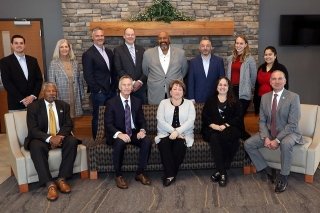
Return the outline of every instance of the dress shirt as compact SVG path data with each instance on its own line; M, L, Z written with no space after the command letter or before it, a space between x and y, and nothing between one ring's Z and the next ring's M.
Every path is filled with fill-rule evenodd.
M280 99L281 96L284 90L283 88L280 92L276 93L273 91L271 103L270 102L271 106L270 104L272 110L272 106L274 95L275 94L279 95L277 97L277 107L278 107Z
M126 99L123 97L122 96L120 92L120 97L124 110L125 108L125 100L128 100L128 104L130 108L131 114L130 113L131 117L131 128L132 130L136 128L135 127L132 116L131 100L130 95L128 99ZM119 131L115 133L113 137L113 138L117 138L118 136L121 132Z
M202 60L203 64L204 70L206 77L208 76L209 65L210 65L211 54L207 55L209 56L205 56L201 55Z
M167 73L170 61L170 46L166 55L164 54L163 53L160 47L158 47L159 57L160 62L165 74Z
M103 45L102 48L98 46L95 44L94 45L97 49L104 59L106 63L109 70L110 70L110 62L107 54Z
M55 102L52 102L52 109L54 113L55 117L56 127L57 133L59 132L60 128L59 124L59 120L57 111L56 107ZM45 100L45 103L47 112L48 128L47 133L50 134L49 125L49 116L50 118L49 111L49 105L50 103ZM49 136L46 140L47 144L48 143L50 142L50 138L53 136Z
M28 80L28 71L25 55L21 56L20 56L15 53L14 54L16 57L20 65L27 80Z

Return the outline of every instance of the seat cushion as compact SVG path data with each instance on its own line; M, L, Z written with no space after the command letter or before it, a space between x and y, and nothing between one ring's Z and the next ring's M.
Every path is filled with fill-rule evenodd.
M61 155L61 150L60 148L58 149L54 149L49 151L49 157L48 161L49 163L49 167L52 177L57 177L59 172L59 168L61 163L62 158ZM33 163L30 152L29 151L24 149L24 147L21 147L21 151L22 153L25 157L26 164L26 168L28 183L30 183L38 181L38 176ZM79 146L78 145L77 151L77 155L74 164L74 168L76 167L80 167L81 161L81 150Z
M312 142L312 138L303 136L303 138L305 142L303 145L297 144L293 147L293 153L292 166L302 167L304 168L306 167L307 159L307 152L308 148ZM276 163L280 163L280 148L279 148L276 150L271 150L267 148L263 148L259 149L260 152L266 160L268 162Z

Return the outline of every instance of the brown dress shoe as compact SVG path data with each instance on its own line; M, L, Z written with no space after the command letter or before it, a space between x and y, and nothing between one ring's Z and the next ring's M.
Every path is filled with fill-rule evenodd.
M57 186L53 183L54 184L49 185L48 188L47 198L49 201L53 201L57 200L58 196Z
M136 175L135 179L136 181L140 181L143 185L150 185L151 183L150 179L148 177L141 173L142 174Z
M58 179L56 183L60 192L63 193L69 193L71 192L71 188L69 184L63 179Z
M128 187L128 185L124 178L121 176L119 176L115 178L116 183L117 187L123 189L127 189Z

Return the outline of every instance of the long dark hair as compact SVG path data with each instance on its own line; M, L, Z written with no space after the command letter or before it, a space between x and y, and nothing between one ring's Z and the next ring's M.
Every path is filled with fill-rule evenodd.
M224 77L220 77L216 82L215 97L218 97L219 92L217 91L218 85L219 84L222 79L223 81L223 79L227 81L228 86L227 97L226 101L229 106L231 106L237 102L237 100L235 96L233 91L233 87L230 80L227 77L223 76Z
M275 70L273 68L279 63L278 60L277 51L275 47L271 46L267 46L264 50L264 54L266 50L271 50L269 51L273 52L276 57L274 62L271 68L271 70ZM265 61L258 69L258 70L263 69L261 70L266 71L266 68L267 64Z

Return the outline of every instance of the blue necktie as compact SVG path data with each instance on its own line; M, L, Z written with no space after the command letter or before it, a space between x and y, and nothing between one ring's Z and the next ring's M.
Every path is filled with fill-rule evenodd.
M131 113L130 106L128 104L128 100L125 100L125 124L126 132L130 137L132 136L131 121Z

